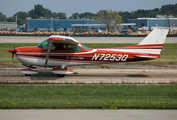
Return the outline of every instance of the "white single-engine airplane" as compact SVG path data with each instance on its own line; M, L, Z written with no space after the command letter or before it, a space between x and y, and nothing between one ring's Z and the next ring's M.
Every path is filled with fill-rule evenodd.
M91 64L95 64L120 62L125 62L138 61L151 60L155 59L160 58L160 54L161 50L166 38L169 29L168 28L156 27L150 34L141 41L138 45L125 47L101 48L103 49L92 49L85 46L79 43L78 41L71 37L57 35L53 35L48 38L37 46L30 47L26 47L14 48L10 50L7 51L11 53L12 53L12 60L15 53L17 59L24 65L28 67L28 69L22 69L21 72L28 76L32 74L36 74L39 72L38 71L34 69L37 68L33 66L52 67L52 72L54 73L61 77L65 76L65 74L69 74L73 73L73 69L66 67L69 66L80 65Z

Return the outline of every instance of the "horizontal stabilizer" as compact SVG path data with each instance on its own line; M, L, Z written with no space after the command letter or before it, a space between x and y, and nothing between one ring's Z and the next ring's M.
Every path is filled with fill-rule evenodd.
M141 58L154 59L159 58L159 56L146 56L136 55L133 57L137 58Z

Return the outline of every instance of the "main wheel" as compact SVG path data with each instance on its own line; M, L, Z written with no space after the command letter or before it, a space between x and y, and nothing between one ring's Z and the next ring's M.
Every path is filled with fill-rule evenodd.
M66 75L64 74L57 74L58 77L64 77Z
M31 74L25 74L25 76L31 76Z

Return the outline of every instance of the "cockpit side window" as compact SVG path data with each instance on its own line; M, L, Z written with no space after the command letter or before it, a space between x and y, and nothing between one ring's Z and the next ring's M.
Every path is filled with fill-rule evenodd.
M68 45L68 52L78 52L83 50L78 46L72 45Z
M62 51L66 51L66 45L63 44L53 43L51 47L52 50Z
M43 49L47 49L49 45L49 41L46 40L42 42L37 46Z

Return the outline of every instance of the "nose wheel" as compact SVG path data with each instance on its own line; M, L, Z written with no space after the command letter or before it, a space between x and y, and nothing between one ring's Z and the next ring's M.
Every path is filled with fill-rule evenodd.
M52 73L57 74L58 77L63 77L67 74L72 74L73 73L73 69L71 68L66 68L68 67L63 68L57 67L59 68L54 68L52 69ZM32 68L30 65L29 69L22 69L20 72L24 74L26 75L24 76L31 76L33 74L38 74L38 71L36 70L30 69Z

